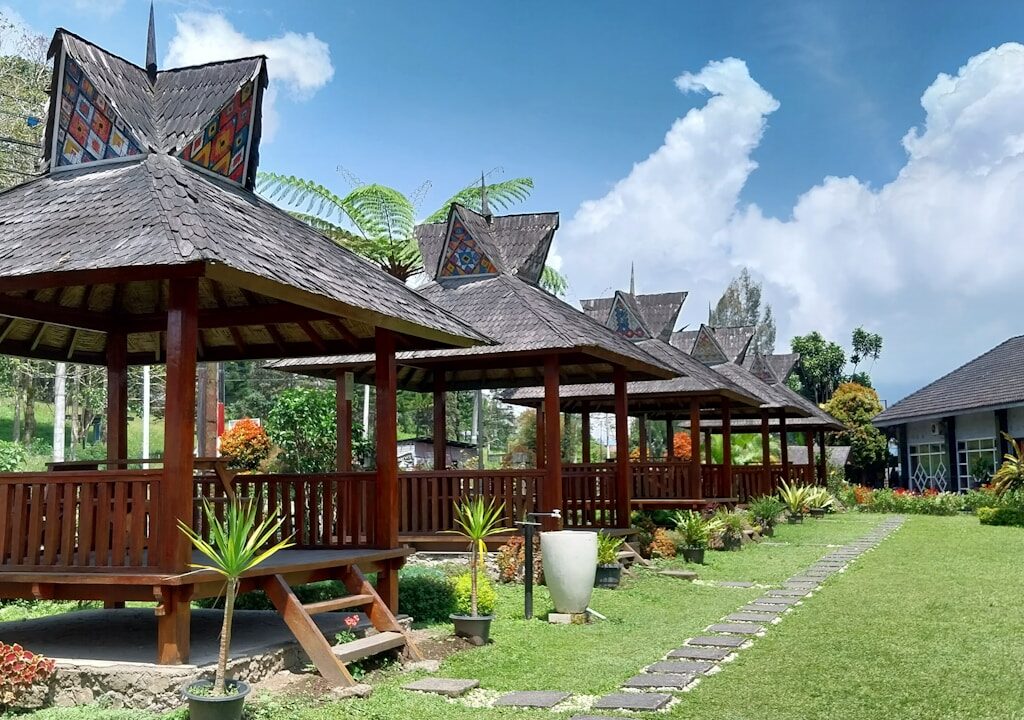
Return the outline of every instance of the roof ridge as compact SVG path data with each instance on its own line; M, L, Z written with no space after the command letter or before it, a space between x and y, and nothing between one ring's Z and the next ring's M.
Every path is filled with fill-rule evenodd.
M158 185L156 177L150 164L162 164L165 156L168 160L168 173L173 181L181 186L186 194L189 194L175 175L176 171L175 163L177 159L161 153L148 153L139 165L144 168L152 193L162 208L159 214L159 221L165 228L169 241L180 257L187 260L192 252L185 252L179 239L180 233L175 229L171 217L178 219L185 214L192 220L187 224L192 225L194 220L196 226L202 227L204 233L209 237L209 232L199 215L193 212L191 207L178 208L179 212L174 212L175 208L169 207L163 194L165 189ZM194 251L198 251L202 257L210 250L204 243L197 243L192 239L187 240ZM197 239L194 233L191 237Z
M140 71L144 76L146 72L145 68L117 54L112 52L72 31L60 26L55 29L54 40L59 32L70 36L100 51L104 54L117 59ZM51 41L50 50L55 42Z

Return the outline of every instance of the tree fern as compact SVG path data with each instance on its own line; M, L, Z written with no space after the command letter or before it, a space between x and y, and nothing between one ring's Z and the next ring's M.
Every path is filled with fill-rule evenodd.
M491 209L504 210L516 203L521 202L528 198L534 186L532 179L523 177L511 179L486 185L486 192L489 205ZM436 211L424 221L428 223L441 222L447 218L451 204L457 203L478 212L482 211L481 192L480 186L475 183L464 188L451 197Z

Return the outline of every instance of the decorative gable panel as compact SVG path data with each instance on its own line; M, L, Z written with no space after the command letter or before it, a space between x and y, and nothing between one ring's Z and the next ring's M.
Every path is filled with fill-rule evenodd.
M184 146L181 156L184 160L238 183L243 182L248 161L252 128L255 82L250 79L239 90L204 127L201 132Z
M60 106L56 119L54 167L78 165L142 154L141 144L135 138L106 98L99 92L74 58L64 52L61 76Z
M457 277L496 274L497 270L494 264L480 249L478 244L469 233L462 220L457 215L453 221L452 228L445 249L438 277Z
M775 384L779 382L779 378L775 374L767 358L760 353L755 353L754 359L751 368L751 373L760 380L768 384Z
M696 336L691 354L694 358L706 365L713 365L728 362L728 359L721 347L710 331L707 326L702 325Z
M620 335L631 340L640 340L649 338L650 336L642 321L626 304L620 295L616 294L608 319L607 326Z

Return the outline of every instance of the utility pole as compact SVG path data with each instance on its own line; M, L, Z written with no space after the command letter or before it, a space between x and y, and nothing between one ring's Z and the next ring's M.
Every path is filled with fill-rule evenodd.
M54 388L54 412L53 435L53 462L63 462L65 458L65 430L66 408L66 385L67 367L66 363L58 362L55 369Z

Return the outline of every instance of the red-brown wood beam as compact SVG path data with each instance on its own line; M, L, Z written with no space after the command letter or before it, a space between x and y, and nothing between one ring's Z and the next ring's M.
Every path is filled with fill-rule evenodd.
M769 472L771 463L770 448L770 418L767 411L763 411L761 415L761 430L762 452L762 464L767 472Z
M638 425L638 452L640 462L647 462L649 453L648 438L647 418L646 414L640 414L637 419Z
M809 430L804 432L804 439L808 457L808 475L813 480L816 468L814 445L814 432Z
M666 445L666 458L669 462L674 459L674 419L670 416L665 419Z
M738 494L733 486L732 451L731 444L731 402L727 399L723 399L722 406L722 424L723 458L724 486L730 493L730 497L737 497Z
M581 420L582 459L583 463L591 463L591 415L589 402L584 401L582 405Z
M127 336L122 332L112 332L107 335L106 351L107 367L107 404L106 413L107 435L107 460L124 459L128 457L127 429L128 409L128 376L127 353Z
M329 319L331 325L342 337L344 339L354 346L360 345L360 340L339 318L333 317Z
M347 472L352 470L352 401L348 394L348 377L346 372L339 370L335 374L336 397L336 467L339 472Z
M166 384L164 458L164 476L160 486L157 550L160 568L173 573L185 572L190 558L190 544L177 527L179 520L190 524L192 516L193 478L193 451L195 435L195 409L198 282L196 278L174 279L169 282L166 341Z
M626 371L622 366L615 366L613 373L615 408L616 446L616 480L615 484L616 516L616 525L620 527L629 527L630 523L631 504L629 454L628 406Z
M220 283L216 282L210 282L209 285L215 301L219 307L226 307L227 303L222 290ZM229 330L237 350L241 353L245 354L245 344L244 339L238 327L232 325Z
M445 470L447 466L447 417L445 375L443 370L439 369L434 372L433 389L433 470Z
M818 455L818 482L823 485L827 485L828 481L827 454L826 434L824 430L818 431L820 451Z
M545 440L545 414L543 402L536 408L535 414L536 426L535 453L536 459L536 469L544 469L546 465Z
M287 344L279 330L272 324L263 325L271 338L273 343L282 357L286 355L285 349Z
M397 548L399 543L398 532L399 528L397 434L397 373L396 369L394 332L377 327L375 339L376 413L377 517L377 534L375 545L380 548ZM392 606L388 597L385 602Z
M701 463L700 436L700 403L695 399L690 399L690 433L691 455L690 461L691 469L691 481L699 494L702 485L700 481Z
M313 344L321 352L327 353L327 346L323 339L309 321L300 320L297 323Z
M786 425L786 416L785 411L781 411L779 418L780 452L780 456L783 472L783 476L788 484L790 481L790 472L788 446L788 441Z
M561 438L559 395L560 373L560 358L556 355L550 355L545 358L544 367L544 423L543 442L546 471L542 495L543 501L542 512L550 512L563 509ZM558 529L560 523L552 518L545 518L544 525L547 530Z

